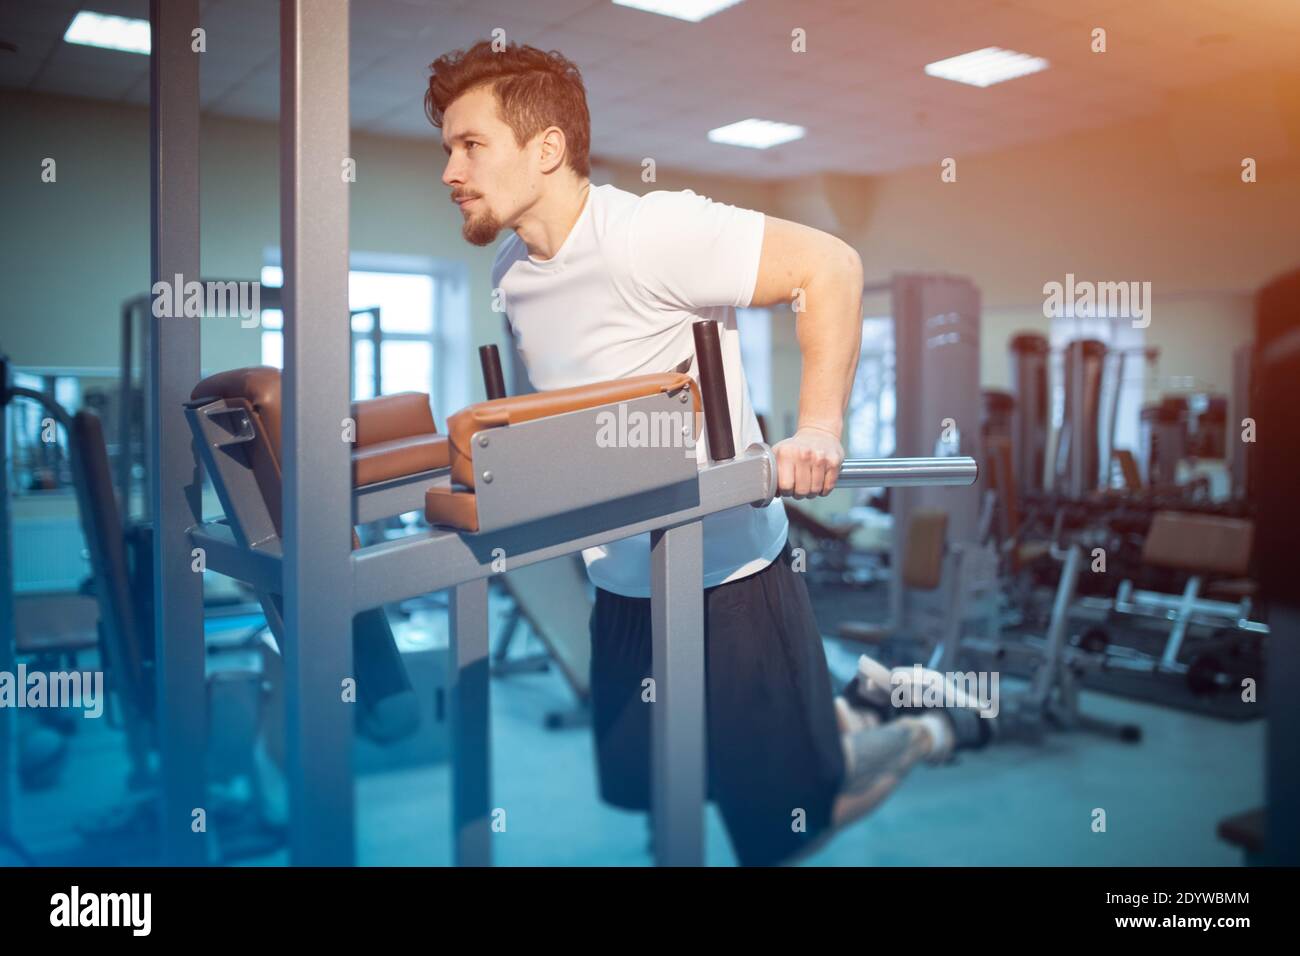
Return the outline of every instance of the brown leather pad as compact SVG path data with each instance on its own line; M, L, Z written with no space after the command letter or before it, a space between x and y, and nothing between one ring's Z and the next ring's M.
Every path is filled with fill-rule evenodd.
M1253 521L1243 519L1163 510L1155 515L1143 546L1143 562L1155 566L1188 571L1197 574L1220 574L1244 578L1248 570L1253 540Z
M352 403L351 411L356 427L353 457L353 486L361 486L449 466L449 449L446 436L438 436L427 395L416 392L405 392ZM277 468L282 460L281 441L282 399L280 370L265 365L224 371L205 378L192 390L191 399L246 400L254 413L254 423L263 431L270 446Z

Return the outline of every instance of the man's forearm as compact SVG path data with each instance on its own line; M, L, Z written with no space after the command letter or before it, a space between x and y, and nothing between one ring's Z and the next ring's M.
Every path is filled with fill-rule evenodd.
M843 423L859 359L862 326L861 315L862 277L861 267L855 256L845 268L816 277L806 289L806 311L798 314L796 331L801 353L801 373L798 426L819 428L841 438Z

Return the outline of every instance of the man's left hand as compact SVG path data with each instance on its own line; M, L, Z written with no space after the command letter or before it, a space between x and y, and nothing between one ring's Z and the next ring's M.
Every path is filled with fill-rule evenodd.
M776 444L773 449L777 467L778 495L798 499L818 497L828 494L835 486L844 457L844 450L837 436L829 431L813 426L803 426L791 437Z

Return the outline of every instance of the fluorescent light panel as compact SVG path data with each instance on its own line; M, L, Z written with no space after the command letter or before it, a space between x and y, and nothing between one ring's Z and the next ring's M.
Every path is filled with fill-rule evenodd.
M926 74L937 77L979 87L985 87L1046 69L1050 65L1046 59L996 47L988 47L979 50L927 64L924 69Z
M151 44L150 23L146 20L129 18L86 11L81 11L75 17L66 31L63 39L70 43L142 54L150 54Z
M707 138L712 142L758 149L762 149L803 138L807 130L800 126L753 118L710 130Z
M735 5L742 0L612 0L617 5L692 22L698 22L722 10Z

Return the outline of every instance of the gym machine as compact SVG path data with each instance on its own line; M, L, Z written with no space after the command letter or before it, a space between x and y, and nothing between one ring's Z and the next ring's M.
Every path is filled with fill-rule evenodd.
M193 808L202 806L202 640L198 576L190 572L193 548L204 548L208 568L246 581L279 608L286 690L286 760L291 862L341 866L355 861L355 816L351 766L351 719L339 685L353 674L348 624L358 612L431 591L449 590L454 859L462 864L489 862L492 819L488 722L487 580L501 564L522 566L635 534L651 534L656 705L653 717L655 852L660 863L700 863L703 855L704 763L702 517L769 499L777 492L771 450L733 450L721 376L702 373L710 459L702 463L676 448L597 448L597 414L620 402L645 415L700 409L699 387L679 373L483 403L449 419L449 474L431 481L406 475L354 491L341 424L349 420L349 329L327 318L347 309L348 187L336 173L348 144L347 6L281 0L281 209L285 346L278 476L253 472L253 452L270 440L234 396L193 395L200 377L198 322L187 318L151 322L151 486L154 522L163 844L169 864L203 862L191 826ZM198 61L187 38L198 17L197 0L153 4L151 74L153 278L198 274ZM973 458L847 462L840 480L849 485L971 484L977 476ZM356 522L421 508L439 527L354 550L348 545ZM227 511L225 522L204 522L194 508L195 438ZM279 528L261 489L278 488Z
M386 476L380 483L358 484L351 505L358 522L422 508L433 528L353 551L353 603L359 610L442 589L451 592L453 667L451 706L456 861L473 866L490 862L490 783L487 766L486 584L491 576L636 534L651 533L654 588L655 784L656 852L660 863L700 863L702 856L703 757L702 542L700 519L732 507L767 504L777 491L772 450L757 444L738 455L734 449L715 322L697 322L695 327L700 383L679 372L481 402L448 418L448 435L396 433L384 404L400 396L375 399L373 430L407 447L420 440L446 458L446 469ZM284 552L272 505L277 488L266 475L267 421L279 413L270 397L233 380L249 377L247 372L222 373L198 385L186 413L225 510L226 521L192 528L191 541L206 553L209 568L245 580L268 598L279 637L284 623L275 612ZM846 487L972 484L977 473L973 458L845 461L839 482ZM606 448L595 438L613 419L653 423L668 444ZM701 467L694 449L701 407L707 432L708 461Z

